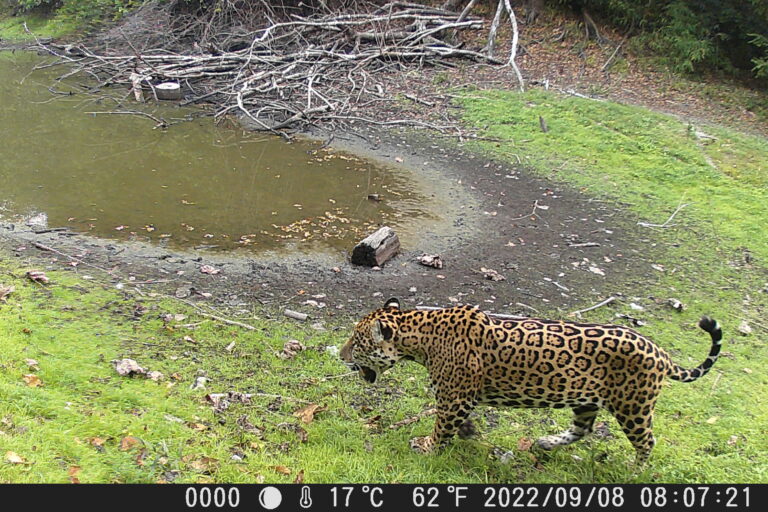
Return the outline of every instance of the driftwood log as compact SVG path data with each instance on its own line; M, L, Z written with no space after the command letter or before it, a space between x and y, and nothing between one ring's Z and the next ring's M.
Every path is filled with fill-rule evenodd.
M351 258L353 264L373 267L381 265L396 255L400 248L400 243L398 237L392 228L384 226L361 241L354 247Z

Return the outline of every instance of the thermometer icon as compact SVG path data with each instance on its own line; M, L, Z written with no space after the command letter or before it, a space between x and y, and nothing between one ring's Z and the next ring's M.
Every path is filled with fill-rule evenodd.
M299 502L300 506L305 509L310 508L312 504L312 500L310 496L310 488L307 486L303 486L301 489L301 496Z

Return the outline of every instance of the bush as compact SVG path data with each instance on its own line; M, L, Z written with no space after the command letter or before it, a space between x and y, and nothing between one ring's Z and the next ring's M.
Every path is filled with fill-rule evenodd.
M561 6L571 8L579 12L588 6L591 15L610 25L633 31L637 34L636 38L664 60L673 69L680 72L697 72L706 69L713 69L730 73L751 73L759 77L768 77L768 0L649 0L641 2L634 0L553 0Z

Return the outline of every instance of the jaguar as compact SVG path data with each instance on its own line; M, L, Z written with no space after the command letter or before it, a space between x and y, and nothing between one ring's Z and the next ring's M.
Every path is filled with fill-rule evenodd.
M415 361L427 368L436 404L436 420L432 435L410 439L410 447L420 453L429 453L444 446L458 433L474 431L468 416L477 405L535 408L572 408L572 425L561 433L538 438L537 445L546 450L573 443L591 432L599 409L605 409L615 417L636 452L636 465L645 464L655 444L652 428L654 407L666 377L683 382L692 382L706 374L717 360L721 349L722 331L717 322L704 315L697 324L711 336L711 348L705 360L696 368L686 369L673 362L669 354L649 339L632 329L624 326L528 318L500 319L467 305L434 310L402 310L399 300L393 298L360 320L339 353L342 361L369 383L374 383L380 375L401 360Z

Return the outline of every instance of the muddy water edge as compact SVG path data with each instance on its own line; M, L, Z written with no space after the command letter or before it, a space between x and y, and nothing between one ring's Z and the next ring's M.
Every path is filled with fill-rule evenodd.
M413 172L398 165L396 157L388 162L358 157L348 152L322 147L322 143L306 138L289 144L276 137L245 131L233 125L216 127L209 117L194 118L200 112L167 105L140 105L154 116L175 124L166 129L153 128L153 120L137 115L115 114L138 108L123 90L110 93L120 96L121 105L80 93L84 85L71 79L60 82L55 79L67 70L60 67L37 69L46 64L45 58L26 52L0 52L0 220L33 231L62 228L104 239L144 243L176 252L203 251L248 258L283 258L302 253L303 257L340 258L358 241L382 224L394 227L406 247L430 234L436 241L455 233L451 212L468 203L457 186L437 186L438 175Z

